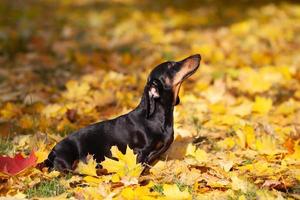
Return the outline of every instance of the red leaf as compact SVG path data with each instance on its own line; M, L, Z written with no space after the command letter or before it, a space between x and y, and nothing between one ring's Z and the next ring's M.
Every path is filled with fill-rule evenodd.
M36 164L37 158L34 153L33 150L27 158L24 158L20 153L13 157L13 158L5 156L0 156L0 172L1 172L8 175L15 175L27 168L28 168Z

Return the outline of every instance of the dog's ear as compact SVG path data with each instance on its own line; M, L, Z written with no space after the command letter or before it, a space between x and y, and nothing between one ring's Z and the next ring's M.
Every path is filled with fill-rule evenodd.
M154 112L155 110L155 100L159 98L160 96L158 88L156 83L154 82L152 83L147 86L146 95L146 101L147 105L146 110L147 108L146 113L148 119Z

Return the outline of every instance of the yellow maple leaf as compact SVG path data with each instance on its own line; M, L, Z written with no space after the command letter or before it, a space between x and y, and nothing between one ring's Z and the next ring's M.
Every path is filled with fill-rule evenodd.
M88 185L95 186L96 186L103 182L108 181L110 181L107 179L110 179L110 176L102 176L98 177L92 176L86 176L82 179L88 183L90 184Z
M273 155L277 154L278 153L284 153L285 151L280 149L275 139L268 135L264 135L257 139L255 144L256 148L257 151L262 154Z
M8 120L13 118L19 115L20 113L21 115L21 109L16 105L12 103L8 102L9 103L6 103L4 107L0 110L0 116L4 119Z
M208 155L204 150L200 149L196 149L196 147L194 145L190 144L188 144L188 146L186 150L186 156L192 156L200 163L207 162L208 160Z
M87 157L87 161L86 163L81 161L79 162L75 171L76 172L80 173L81 174L93 176L97 176L96 172L96 168L97 164L96 162L91 155L88 155Z
M58 104L52 104L48 105L43 109L42 114L47 117L49 118L53 117L54 118L58 116L62 116L66 113L67 109L65 107Z
M231 176L232 186L231 184L232 189L237 191L240 190L244 193L245 193L253 188L254 186L244 178L243 177L239 177L237 174L233 173L233 174L229 176Z
M272 100L268 98L258 97L258 95L255 99L255 101L253 105L252 110L254 112L256 112L260 114L266 114L271 110L272 106Z
M150 182L150 183L144 186L134 187L127 187L122 190L120 194L120 196L126 199L127 200L144 200L157 199L154 197L158 197L160 194L154 191L151 191L151 187L155 184L152 182Z
M137 155L134 154L132 149L130 149L127 145L126 153L122 155L122 151L121 153L116 146L111 147L112 156L118 159L118 161L111 159L106 157L104 161L100 163L104 168L108 170L108 172L113 172L115 173L121 178L125 176L132 177L139 177L143 169L142 165L140 163L136 164L136 159Z
M215 103L217 104L213 104L209 105L209 108L212 113L217 114L224 114L226 111L225 105L221 103Z
M246 146L250 147L254 147L254 146L256 139L253 127L249 125L246 125L242 127L235 128L236 133L238 137L237 144L243 148L247 147Z
M172 200L187 200L192 199L192 197L190 193L188 192L188 188L186 188L182 191L179 189L177 185L173 184L174 185L168 184L164 184L163 187L163 192L165 196L165 199Z
M235 145L235 139L232 137L228 137L223 140L218 141L217 144L217 145L219 148L228 150L233 148Z
M283 103L277 107L275 113L277 114L281 114L288 115L293 114L296 108L296 104L294 100L291 100L287 101Z
M246 136L244 132L239 129L240 130L237 130L235 131L238 137L237 142L236 142L241 148L245 148L246 146Z
M229 172L233 166L236 162L237 158L233 153L227 153L223 155L221 154L222 159L218 161L218 162L220 166L225 172Z
M243 131L246 136L246 142L248 147L253 147L255 142L256 138L255 134L254 129L252 126L248 125L247 125L243 127Z
M212 125L233 125L242 124L245 122L242 119L234 115L225 114L223 115L212 115L211 118L210 123L212 123Z
M39 148L35 151L35 154L37 158L37 163L41 163L42 162L48 157L49 151L48 151L44 142L40 141L41 142L38 142L36 146Z
M252 103L248 101L246 101L241 104L230 108L231 109L228 109L229 114L236 115L243 117L248 115L251 114L252 108Z
M75 100L80 100L86 96L90 90L90 85L86 82L80 82L80 83L76 81L72 80L71 80L67 82L66 86L67 90L64 94L64 96L66 99Z
M239 81L240 79L240 84L239 89L240 87L242 91L243 90L252 94L255 93L260 92L264 92L270 89L272 85L272 83L266 78L264 76L263 78L261 73L249 67L246 67L240 70L240 72Z

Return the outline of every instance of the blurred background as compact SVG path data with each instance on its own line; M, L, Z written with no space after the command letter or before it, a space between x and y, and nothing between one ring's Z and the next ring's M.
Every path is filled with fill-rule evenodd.
M218 199L300 199L300 141L300 1L276 0L166 0L159 1L148 0L0 0L0 155L28 154L34 150L39 164L46 158L53 145L70 133L89 124L118 116L131 110L139 103L149 71L162 62L169 60L179 60L193 54L200 53L202 57L201 66L195 74L185 81L180 90L180 104L174 109L174 126L175 138L163 161L164 170L158 167L155 173L142 181L154 178L161 177L160 183L176 183L177 192L168 192L176 195L187 187L194 194L204 194L198 199L210 199L207 193L215 191L227 196ZM29 171L18 179L14 177L2 179L0 170L0 195L15 194L39 185L46 176L44 172ZM72 191L69 195L73 196L75 191L86 194L110 190L111 194L121 192L112 180L111 187L103 184L109 179L101 179L101 184L94 188L88 187L76 178L67 184ZM138 194L145 190L125 190ZM196 158L196 165L191 164L191 156ZM237 176L248 178L252 185ZM123 189L137 188L135 184ZM5 172L7 165L1 165ZM54 178L47 175L47 180ZM87 190L76 190L80 187ZM64 181L64 175L59 178Z
M0 131L2 135L9 135L16 132L21 133L44 131L49 129L65 134L76 128L98 120L107 118L135 107L139 101L147 74L151 69L161 62L168 60L177 60L199 52L203 58L201 70L184 86L183 93L185 90L198 97L204 96L201 92L213 85L224 89L224 85L218 86L218 80L225 80L226 90L235 97L244 96L253 100L256 94L263 94L273 98L275 103L281 103L295 93L297 86L283 85L274 77L279 70L281 75L289 78L290 72L294 73L296 80L299 65L300 23L300 8L296 1L243 0L239 1L205 0L198 1L194 0L183 1L177 0L154 1L148 0L107 0L42 0L2 0L0 6ZM269 91L276 84L284 90ZM216 103L211 96L212 103ZM269 78L270 73L275 75ZM276 68L277 72L271 71Z

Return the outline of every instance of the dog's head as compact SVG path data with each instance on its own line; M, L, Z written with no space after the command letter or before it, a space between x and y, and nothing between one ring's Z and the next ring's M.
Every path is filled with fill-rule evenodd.
M151 72L148 78L146 87L145 88L145 92L147 104L147 116L150 117L155 110L155 104L158 103L162 104L164 106L176 106L180 101L178 95L182 82L193 74L198 68L200 63L201 57L199 54L196 54L186 58L178 62L172 61L165 62L155 67Z

